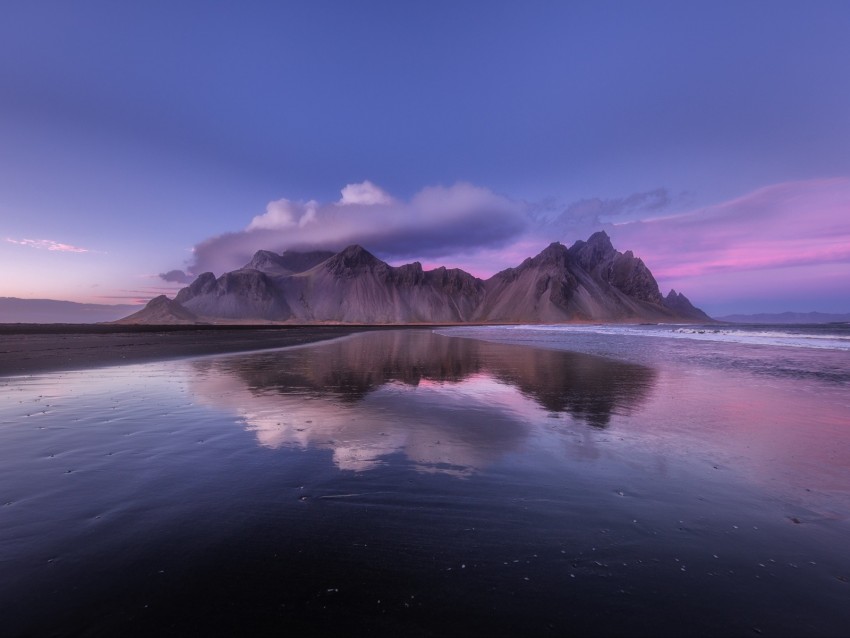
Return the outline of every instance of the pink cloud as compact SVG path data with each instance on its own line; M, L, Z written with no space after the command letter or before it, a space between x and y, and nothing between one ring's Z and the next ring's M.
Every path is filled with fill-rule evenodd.
M657 275L664 277L694 277L714 272L756 270L808 264L844 262L850 260L850 179L842 178L783 183L763 188L739 198L677 216L615 225L609 232L618 244L630 248L643 257Z
M692 297L721 299L736 295L744 296L805 290L822 290L825 274L850 271L850 178L837 178L790 182L769 186L732 200L674 216L614 225L607 230L618 248L632 250L644 260L664 287L684 288ZM850 287L846 282L831 290L838 295L846 293Z
M18 240L7 237L6 241L15 244L40 249L44 249L50 251L80 253L84 253L91 252L87 249L78 247L68 244L57 242L52 240L42 239L35 240L31 239L22 239Z

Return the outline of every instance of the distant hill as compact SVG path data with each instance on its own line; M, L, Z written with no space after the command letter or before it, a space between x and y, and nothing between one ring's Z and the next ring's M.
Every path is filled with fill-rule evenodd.
M72 302L46 299L24 299L12 297L0 297L0 323L93 323L114 321L142 308L142 305L132 305L126 304L118 305L84 304Z
M850 322L850 313L832 313L810 312L806 313L792 312L785 312L781 313L738 314L716 317L720 321L735 323L774 324L814 324L844 322Z
M260 250L246 266L216 278L213 273L203 273L172 300L162 297L152 300L146 308L121 322L151 324L198 322L244 323L251 322L399 324L422 323L469 323L666 322L704 322L712 320L680 293L672 291L664 298L647 266L630 251L622 253L614 249L606 232L599 232L569 248L557 242L515 268L507 268L484 281L460 269L437 268L425 271L419 262L393 267L377 258L361 246L353 245L338 253L275 253Z
M163 294L151 300L137 312L113 322L119 324L155 324L159 325L192 324L201 323L198 317L175 301L169 299Z

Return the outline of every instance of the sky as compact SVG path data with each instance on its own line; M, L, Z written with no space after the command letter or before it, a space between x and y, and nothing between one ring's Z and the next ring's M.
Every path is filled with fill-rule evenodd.
M850 312L850 2L568 2L415 2L159 2L3 0L0 38L0 295L97 303L129 303L173 293L203 271L221 274L245 264L257 249L339 249L356 242L392 264L461 267L485 278L559 241L567 245L604 229L620 251L631 250L650 267L664 293L673 287L714 316L736 312Z

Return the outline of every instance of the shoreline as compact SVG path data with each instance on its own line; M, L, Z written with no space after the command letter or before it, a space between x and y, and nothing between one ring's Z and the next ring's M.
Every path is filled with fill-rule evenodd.
M0 378L59 371L65 371L193 357L270 350L311 344L364 332L511 325L515 324L423 323L397 324L122 324L111 323L78 324L0 323Z
M433 330L459 328L504 328L526 324L458 323L357 324L131 324L105 323L83 324L0 323L0 378L48 372L73 370L202 356L269 350L306 345L366 332L396 330ZM576 322L565 325L578 326L609 325L644 325L640 324L600 324L596 322ZM480 336L470 337L488 341ZM544 343L536 346L546 348Z
M0 378L51 372L76 370L200 356L269 350L311 344L369 331L441 327L436 325L422 326L340 326L134 326L107 324L1 324L0 329Z
M105 323L83 324L0 323L0 378L59 371L66 371L201 356L270 350L305 345L365 332L395 330L437 329L467 327L504 327L524 324L434 323L385 324L131 324ZM572 325L597 325L593 323L577 323Z

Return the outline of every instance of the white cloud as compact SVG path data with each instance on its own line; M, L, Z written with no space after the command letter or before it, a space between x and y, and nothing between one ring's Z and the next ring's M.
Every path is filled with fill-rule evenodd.
M195 246L189 272L196 274L208 271L219 273L241 267L260 249L281 252L285 250L339 250L350 244L359 244L385 259L432 258L487 248L498 248L514 241L528 229L527 204L498 195L487 189L466 183L458 183L449 187L436 186L423 189L408 202L397 200L369 181L342 188L342 200L324 205L312 200L305 203L282 199L268 203L265 214L254 217L244 230L208 238Z
M291 201L284 198L268 203L264 215L255 216L247 227L247 232L259 229L282 229L303 227L316 219L316 210L319 205L314 199L305 203Z
M348 184L340 191L342 196L338 203L340 205L389 205L395 203L395 200L385 191L368 180L366 180L360 183Z

